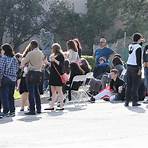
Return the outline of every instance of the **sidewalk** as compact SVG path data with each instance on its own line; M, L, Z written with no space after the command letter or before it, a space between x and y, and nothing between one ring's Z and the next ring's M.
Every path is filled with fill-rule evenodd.
M72 105L66 105L64 111L44 112L44 109L42 114L33 116L24 116L24 114L19 112L19 108L17 108L17 116L13 118L7 118L0 120L0 148L65 148L76 147L109 148L111 147L116 148L128 148L132 147L137 148L147 148L148 130L148 105L142 104L142 107L131 107L125 108L123 103L111 104L112 103L102 101L94 104L89 104L85 107L80 108L76 108ZM42 109L48 107L48 104L43 104Z

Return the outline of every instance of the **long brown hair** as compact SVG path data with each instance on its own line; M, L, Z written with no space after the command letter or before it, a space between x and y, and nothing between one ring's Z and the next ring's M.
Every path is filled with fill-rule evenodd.
M75 38L74 40L78 49L78 50L82 50L82 47L80 42L78 38Z
M67 43L68 49L70 49L76 52L78 52L78 49L74 40L69 40Z
M58 54L62 54L62 49L59 43L54 43L52 46L52 53L56 55Z
M33 49L38 47L38 42L36 40L32 40L25 49L22 55L24 58L28 53L29 52L33 50Z

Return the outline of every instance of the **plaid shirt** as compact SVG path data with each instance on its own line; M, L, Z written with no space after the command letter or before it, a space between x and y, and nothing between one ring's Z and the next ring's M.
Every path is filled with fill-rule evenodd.
M16 81L17 77L17 73L19 68L19 64L16 58L12 57L2 56L0 59L0 75L3 76L4 76L8 78L13 81Z

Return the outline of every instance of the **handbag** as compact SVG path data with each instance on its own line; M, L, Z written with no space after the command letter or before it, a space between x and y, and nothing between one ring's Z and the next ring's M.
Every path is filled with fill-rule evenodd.
M62 84L66 84L69 80L69 75L66 73L65 73L61 75L55 66L56 65L53 65L61 80Z
M39 71L34 71L30 70L32 71L28 71L27 78L28 82L32 84L38 84L42 83L43 79L43 73Z

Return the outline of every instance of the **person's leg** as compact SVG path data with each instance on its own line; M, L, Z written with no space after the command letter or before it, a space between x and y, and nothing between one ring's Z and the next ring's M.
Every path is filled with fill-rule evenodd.
M62 110L64 105L63 101L64 97L62 89L63 88L59 86L57 87L56 88L56 89L58 93L60 100L60 107Z
M34 88L34 84L28 84L29 96L29 103L30 113L35 114L35 101ZM27 113L26 112L26 114L27 114Z
M24 111L24 107L27 105L29 108L28 94L29 96L28 92L25 92L21 94L21 110Z
M36 105L37 113L41 113L41 102L39 89L39 85L37 83L35 86L35 90L34 94L35 92L35 97Z
M15 86L15 82L10 81L9 90L9 104L10 110L10 114L15 114L15 110L14 97Z
M144 68L144 80L145 82L146 92L148 95L148 68Z
M128 105L131 99L131 92L132 82L132 78L130 68L128 68L127 71L127 85L125 95L125 106L129 106Z
M2 99L3 113L6 114L9 112L9 100L8 102L9 96L9 87L6 85L1 88L2 98Z
M139 76L138 75L138 71L136 70L134 70L132 74L132 85L131 92L132 100L132 104L133 106L137 106L138 104L137 105L138 99L138 90L140 82L141 77Z
M57 97L57 93L56 95L57 91L55 86L51 86L52 98L52 99L51 103L50 108L54 108L54 104L55 104Z

